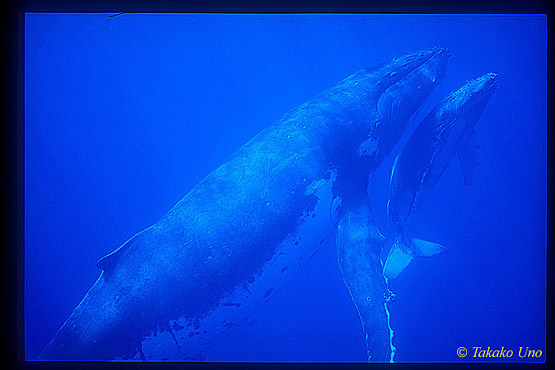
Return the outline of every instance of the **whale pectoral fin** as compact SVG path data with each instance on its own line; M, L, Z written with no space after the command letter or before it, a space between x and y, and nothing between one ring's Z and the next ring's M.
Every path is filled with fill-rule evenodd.
M477 141L474 129L460 149L457 154L460 162L463 173L464 185L468 186L472 185L475 181L478 162L478 158L477 153L479 146L477 143Z
M420 239L415 239L412 239L413 246L414 244L415 255L419 257L429 257L434 255L440 253L445 250L444 246L438 243L427 241Z
M336 248L337 260L343 281L358 313L366 340L367 360L373 362L389 362L393 360L394 350L391 341L392 334L389 324L389 313L385 304L388 291L384 279L379 253L384 243L385 239L381 234L374 220L369 199L364 198L358 203L350 204L340 219L336 236Z
M393 279L397 277L409 264L414 258L415 254L408 248L402 248L399 242L396 242L391 248L389 252L386 260L384 264L383 272L384 276L388 279Z
M388 279L394 279L406 268L415 257L429 257L439 253L445 250L445 247L440 244L414 238L416 239L411 239L411 247L408 246L398 240L393 246L389 252L388 256L384 265L384 275Z

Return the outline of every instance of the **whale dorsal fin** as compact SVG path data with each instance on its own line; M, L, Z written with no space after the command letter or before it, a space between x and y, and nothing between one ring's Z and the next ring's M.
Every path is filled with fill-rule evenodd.
M102 269L105 273L109 273L113 270L122 254L122 252L126 250L131 246L136 243L137 240L141 238L142 234L148 229L145 229L136 234L128 240L115 250L103 257L97 262L96 266Z
M126 249L132 244L135 237L128 240L123 244L115 250L106 255L99 260L96 264L96 266L102 269L106 273L111 272L119 259L122 251Z
M464 185L469 186L475 182L478 163L478 157L477 153L479 146L477 143L476 134L474 130L473 130L457 153L461 166L463 173Z

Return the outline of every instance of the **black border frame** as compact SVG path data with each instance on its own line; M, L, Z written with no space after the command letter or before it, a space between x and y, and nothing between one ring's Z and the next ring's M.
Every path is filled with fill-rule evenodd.
M508 1L480 0L443 1L439 0L345 0L335 2L331 0L276 1L226 0L161 1L140 0L136 1L108 0L100 1L42 0L7 0L8 5L1 14L4 18L2 22L6 36L4 54L7 58L6 88L4 96L6 122L3 127L2 144L6 161L6 196L3 209L7 212L4 223L6 242L1 259L4 264L3 279L6 295L3 306L7 316L3 321L2 331L6 337L2 349L9 368L43 369L102 368L106 367L151 369L156 368L186 369L257 368L322 368L329 369L391 366L406 368L418 367L425 368L454 367L458 368L499 366L511 368L549 368L554 363L552 352L554 323L550 314L554 306L553 286L555 282L553 271L554 257L551 245L554 237L552 225L554 200L553 193L553 97L555 96L553 79L553 31L554 25L549 0ZM548 34L548 81L547 178L548 182L547 209L547 317L546 364L441 363L362 364L356 363L263 363L129 363L24 361L23 305L23 273L24 149L24 102L23 97L24 75L23 63L24 57L24 12L148 12L167 13L171 12L196 13L317 13L430 14L547 14Z

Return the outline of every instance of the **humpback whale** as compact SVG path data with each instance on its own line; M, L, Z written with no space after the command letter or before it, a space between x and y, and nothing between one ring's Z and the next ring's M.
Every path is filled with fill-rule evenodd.
M380 258L386 242L375 221L368 195L364 193L358 195L358 200L345 210L339 222L336 238L336 253L343 280L358 313L366 341L367 361L372 362L393 362L396 350L393 344L393 331L390 325L390 312L387 304L396 296L389 289L389 280L397 276L415 256L429 256L440 252L444 247L436 243L411 238L403 227L417 204L421 206L422 202L440 178L450 160L457 153L462 166L465 185L471 185L474 180L477 160L474 127L496 87L497 74L490 73L471 81L449 95L428 114L415 130L401 152L395 159L390 178L390 191L388 205L389 216L395 222L396 234L393 245L384 264Z
M384 266L384 274L388 279L395 278L411 261L416 256L431 256L441 252L445 248L440 244L410 237L404 226L415 210L428 195L443 174L447 166L456 154L459 159L463 173L465 186L472 185L476 177L477 156L476 152L478 147L474 128L497 86L498 74L488 73L470 81L444 98L423 120L414 131L402 151L395 159L390 179L390 192L388 204L388 213L396 228L397 234Z
M271 296L274 290L301 260L317 251L318 243L298 243L298 231L313 219L319 219L324 224L317 238L321 238L352 212L368 218L370 209L359 203L367 189L369 178L399 140L409 120L445 74L449 50L444 48L432 48L396 58L377 67L361 69L331 88L320 93L313 99L291 110L281 120L262 131L228 158L226 162L206 176L155 224L139 232L114 251L98 261L100 276L40 355L41 360L86 360L147 359L152 337L159 333L168 333L182 350L191 354L182 359L194 360L203 359L204 336L217 335L236 322L225 321L228 315L247 315ZM176 333L197 341L190 349L177 339ZM346 248L343 271L349 271L350 248Z

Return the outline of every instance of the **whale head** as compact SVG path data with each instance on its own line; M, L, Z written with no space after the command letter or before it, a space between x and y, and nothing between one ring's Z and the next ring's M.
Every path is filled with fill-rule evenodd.
M435 119L441 124L437 127L441 130L441 136L447 137L463 130L467 131L472 129L480 117L492 95L498 86L499 75L495 73L487 73L468 82L460 88L446 97L442 103L438 105Z
M356 124L349 137L349 144L342 147L355 148L355 152L347 153L342 164L349 172L363 172L371 177L379 165L397 143L405 131L408 123L434 88L439 84L446 72L448 58L451 54L449 49L437 47L407 54L375 67L362 69L348 77L330 91L336 94L335 100L344 101L349 97L356 96L360 104L361 118ZM364 171L353 171L348 168L350 163L356 163L357 167Z
M448 58L451 52L447 49L438 47L424 50L393 59L388 62L372 68L365 68L349 76L333 88L324 92L327 101L331 101L333 109L341 108L348 118L335 126L331 161L337 169L338 173L333 190L334 194L339 194L347 204L351 197L355 203L366 190L369 178L373 176L377 169L401 138L410 120L431 92L440 82L446 72Z
M468 82L456 91L447 96L437 113L437 118L446 120L456 116L471 114L475 112L481 112L498 86L499 75L495 73L488 73Z

